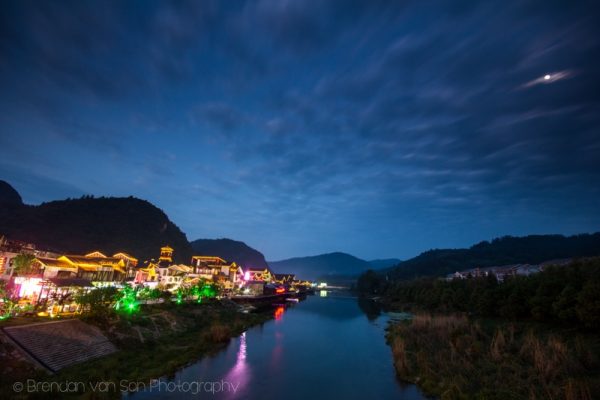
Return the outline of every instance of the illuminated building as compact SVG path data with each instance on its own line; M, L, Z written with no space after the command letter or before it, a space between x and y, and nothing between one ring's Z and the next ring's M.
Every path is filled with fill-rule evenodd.
M99 251L95 251L90 253L89 253L85 255L85 257L92 258L106 258L107 256L101 252Z
M10 281L13 275L14 270L13 265L13 259L20 254L30 254L35 256L48 257L55 257L59 255L51 252L36 249L34 244L17 241L8 239L4 236L0 236L0 278L6 281Z
M296 280L295 275L296 274L274 274L274 282L285 285L291 285Z
M68 263L78 269L77 277L88 280L98 286L104 286L110 282L120 282L124 280L126 273L125 268L125 263L121 258L107 257L94 257L71 255L65 255L58 258L58 260Z
M243 270L235 262L228 264L226 260L216 256L193 256L191 261L193 270L193 273L202 278L221 282L226 288L230 288L239 283L243 275Z
M64 255L57 258L41 257L34 258L31 270L28 274L14 277L14 293L21 301L33 304L44 303L51 303L70 304L67 299L76 292L93 287L114 285L122 281L125 275L124 262L121 258L107 257L97 251L84 256L74 255Z
M174 249L168 246L165 246L161 248L161 250L159 260L159 265L167 265L172 263L173 262L172 258L174 250Z
M123 252L120 252L113 255L114 258L118 258L124 260L125 263L127 267L128 266L136 267L138 263L138 259L128 254Z
M159 285L164 289L174 291L179 288L186 278L193 272L193 268L182 264L178 265L173 264L173 257L174 249L168 246L163 246L160 251L160 256L158 262L151 261L144 263L148 266L137 269L135 274L134 283L151 287L155 287Z
M148 282L154 282L158 283L158 279L157 266L153 263L149 263L148 267L139 268L136 273L134 280L134 283L138 284L142 284Z
M268 268L261 269L257 268L247 268L244 274L244 279L247 281L256 281L265 282L269 283L269 282L273 281L274 275Z

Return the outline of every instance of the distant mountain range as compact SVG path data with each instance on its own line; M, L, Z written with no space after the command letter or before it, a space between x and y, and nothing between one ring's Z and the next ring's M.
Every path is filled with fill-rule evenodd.
M230 262L235 262L246 267L254 267L265 268L268 266L263 254L257 250L250 247L242 242L224 238L222 239L199 239L190 243L195 254L218 256Z
M520 263L535 264L554 259L583 257L600 255L600 233L583 234L566 237L562 235L533 235L522 237L516 237L508 236L495 239L490 242L484 241L466 249L438 249L426 251L418 256L400 263L394 267L380 270L381 274L386 274L390 279L405 280L428 276L440 276L470 268L496 266Z
M367 262L371 265L372 270L373 269L382 269L387 268L398 265L401 261L400 259L392 258L388 259L381 259L371 260Z
M438 249L427 251L414 258L404 261L390 259L366 261L348 254L339 252L307 257L299 257L278 261L266 262L263 254L241 242L229 239L200 239L189 243L186 236L168 217L164 212L147 201L132 197L124 198L87 197L54 201L34 206L23 204L20 194L6 182L0 180L0 234L16 240L34 243L41 247L67 253L85 253L96 250L111 254L121 251L130 253L142 261L158 257L160 246L169 245L175 249L174 258L177 263L188 263L192 254L216 255L244 266L265 267L269 265L275 273L293 273L304 279L316 279L322 277L354 277L369 269L375 269L393 279L410 279L422 276L440 276L469 268L522 263L534 264L553 259L600 255L600 233L578 235L567 237L560 235L535 235L523 237L504 237L480 243L466 249Z
M278 261L268 261L269 266L276 272L287 273L293 273L305 279L314 279L331 275L357 276L361 273L374 267L366 261L345 253L339 252L333 253L324 254L313 256L292 258Z

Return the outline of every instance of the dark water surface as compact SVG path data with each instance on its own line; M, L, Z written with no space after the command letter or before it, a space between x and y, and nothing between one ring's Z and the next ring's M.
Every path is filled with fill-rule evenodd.
M264 324L250 329L237 338L233 339L225 349L212 356L206 357L176 373L174 377L160 379L153 387L129 396L133 400L202 398L223 399L333 399L400 399L413 400L425 398L414 385L401 384L395 377L390 349L385 343L384 332L389 316L373 311L368 303L359 303L357 299L341 293L317 292L317 296L309 296L305 301L287 306L274 307L275 319Z

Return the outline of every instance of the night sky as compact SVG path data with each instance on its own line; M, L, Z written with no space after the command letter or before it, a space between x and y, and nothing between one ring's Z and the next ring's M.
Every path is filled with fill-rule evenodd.
M567 234L600 231L600 16L598 2L570 1L316 1L283 0L240 2L222 0L185 2L128 1L2 2L0 22L0 176L12 184L29 204L86 194L143 197L163 209L190 239L225 237L241 240L261 250L269 260L342 250L363 258L410 257L430 248L461 247L506 234L559 233Z

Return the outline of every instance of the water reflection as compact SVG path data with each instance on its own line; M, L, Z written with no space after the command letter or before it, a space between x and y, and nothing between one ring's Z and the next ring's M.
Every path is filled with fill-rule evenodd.
M358 298L358 306L364 313L370 321L376 320L381 314L381 307L374 301L370 299L364 298Z
M285 311L285 307L281 305L277 307L274 313L274 317L276 321L280 320L282 317Z
M374 323L365 318L365 314L374 315L369 305L359 306L358 301L347 293L329 291L327 297L309 296L298 304L281 304L271 310L276 318L272 321L252 328L231 342L230 346L212 357L205 357L176 373L172 380L186 382L195 381L212 382L225 380L236 386L237 391L215 393L213 399L260 400L274 400L284 397L288 400L325 399L383 399L424 400L414 385L404 386L397 381L390 350L385 341L385 327L389 317L383 312ZM159 399L168 398L175 400L200 398L192 393L177 392L171 393L146 391L135 394L135 400Z
M230 382L236 385L241 388L244 388L250 379L250 371L249 371L246 359L247 359L247 345L246 332L243 332L239 338L239 346L237 354L236 361L234 365L229 371L226 375L225 381Z

